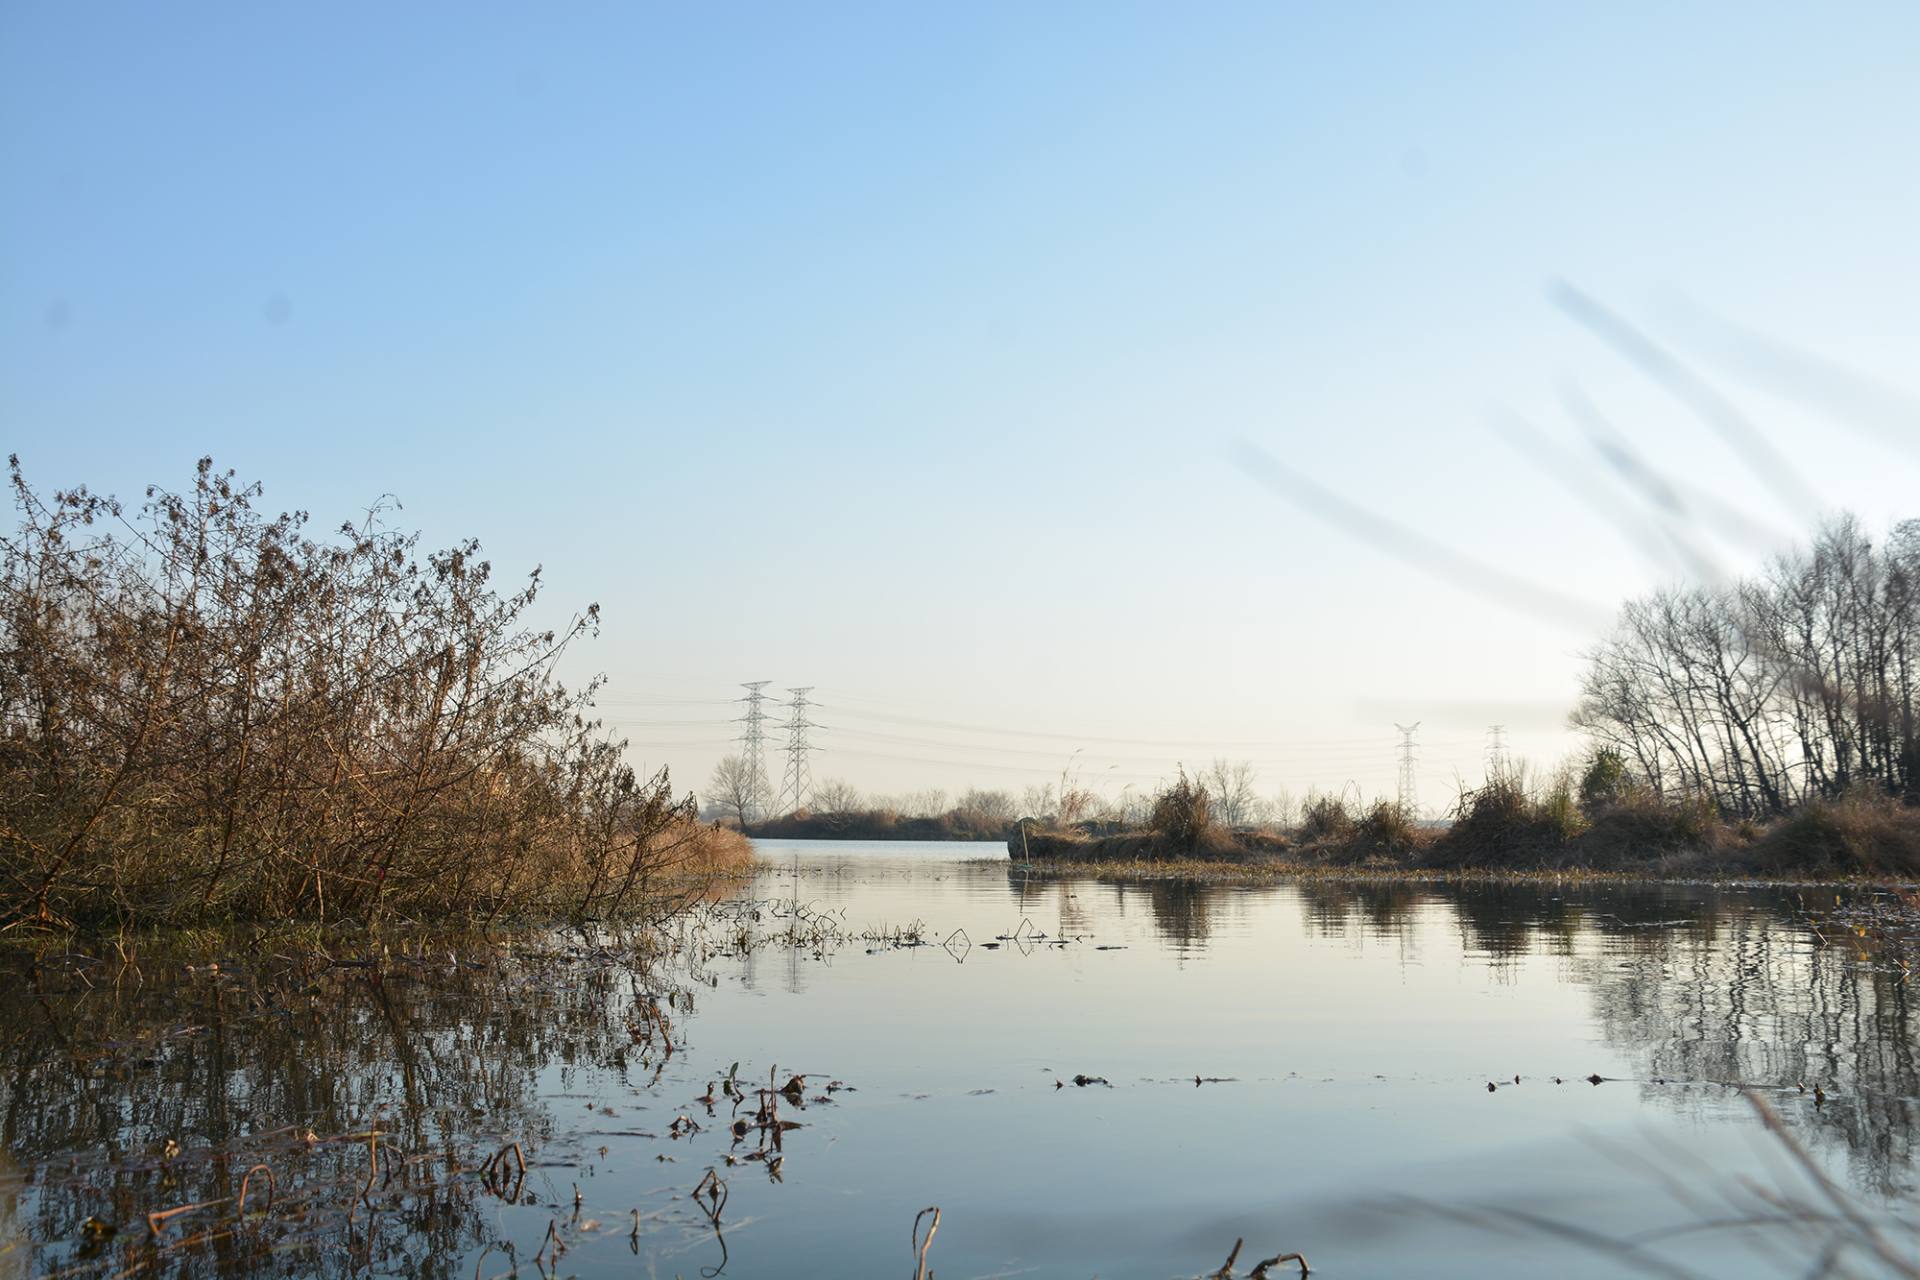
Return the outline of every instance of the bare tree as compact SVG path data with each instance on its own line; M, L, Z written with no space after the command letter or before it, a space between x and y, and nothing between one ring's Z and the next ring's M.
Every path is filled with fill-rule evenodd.
M1254 820L1257 797L1255 768L1249 761L1231 762L1224 757L1216 757L1210 766L1201 772L1197 780L1205 786L1218 819L1234 829L1248 825Z
M1024 787L1019 806L1021 816L1049 821L1057 815L1057 803L1053 786L1050 783Z
M152 488L137 507L81 490L40 494L11 466L16 527L0 535L0 932L17 924L253 918L323 919L523 911L606 916L653 898L662 869L705 836L663 772L640 779L591 713L595 682L568 688L556 676L567 647L597 630L598 608L588 607L559 629L532 628L540 575L503 590L473 539L433 552L389 523L384 504L323 534L300 512L270 517L256 505L262 491L202 459L183 491Z
M1299 802L1289 789L1282 787L1261 804L1258 819L1283 832L1292 829L1298 820Z
M1005 790L971 788L962 794L955 806L956 812L987 821L1005 823L1017 818L1015 798Z
M1863 784L1908 797L1920 792L1920 748L1914 714L1920 695L1920 608L1920 524L1906 522L1877 548L1850 516L1827 523L1807 549L1780 557L1763 576L1726 587L1673 587L1626 604L1613 634L1590 653L1574 724L1588 733L1597 748L1617 752L1640 784L1660 793L1708 798L1725 811L1745 815L1779 813L1812 796L1834 796Z
M743 829L755 817L759 796L759 785L750 762L740 755L728 755L716 763L709 782L709 799L725 813L730 814Z
M947 811L946 792L938 788L929 788L909 793L898 800L898 811L902 816L916 818L929 818L936 817Z
M814 812L824 814L843 814L861 811L863 800L861 794L855 786L842 779L830 778L821 780L812 787L810 807Z

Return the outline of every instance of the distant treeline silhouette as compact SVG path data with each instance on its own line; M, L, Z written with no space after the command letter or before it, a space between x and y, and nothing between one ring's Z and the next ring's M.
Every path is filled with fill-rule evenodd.
M1145 790L1130 786L1117 797L1103 796L1083 784L1074 769L1063 769L1057 783L1034 784L1021 789L967 788L949 803L949 792L935 787L898 795L866 795L844 779L822 778L801 808L781 814L767 813L766 786L743 756L729 755L717 762L707 786L707 816L746 826L753 834L788 838L1001 840L1014 831L1017 821L1046 828L1072 827L1107 832L1133 829L1149 820L1158 795L1170 782ZM1237 830L1291 822L1299 804L1284 788L1271 798L1257 795L1254 764L1218 756L1195 777L1208 791L1213 818Z
M589 714L593 688L567 689L554 668L569 645L597 628L597 605L555 630L528 626L540 575L503 593L474 540L432 553L386 524L387 504L318 538L304 512L267 517L254 506L261 492L202 459L185 493L150 488L137 508L80 489L40 496L11 461L17 527L0 540L0 927L248 917L318 919L534 913L583 917L659 905L664 882L696 861L746 860L744 842L696 823L690 798L675 799L666 771L638 778Z
M1012 826L1010 822L956 809L929 816L906 816L888 807L847 812L817 813L806 811L770 817L752 823L747 830L754 837L857 840L958 841L1000 841L1006 839Z

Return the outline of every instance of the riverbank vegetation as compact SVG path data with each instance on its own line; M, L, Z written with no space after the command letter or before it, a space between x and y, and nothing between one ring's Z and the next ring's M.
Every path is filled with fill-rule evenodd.
M909 816L887 807L846 812L820 813L804 810L755 822L748 828L754 838L926 841L1001 841L1007 839L1012 829L1011 822L954 809L929 816Z
M751 863L744 839L698 822L691 797L675 797L666 771L638 777L592 715L594 684L569 689L556 676L562 654L598 629L596 605L553 627L533 624L541 576L504 588L472 539L435 552L390 524L391 505L317 534L305 512L267 516L256 506L262 492L203 460L183 493L152 488L136 506L80 489L41 495L13 462L10 475L18 525L0 541L0 929L246 920L315 920L521 916L589 918L666 909L706 874Z
M1049 812L1055 808L1051 787L1029 788L1022 797L998 789L968 789L949 804L946 791L933 789L896 796L866 796L846 781L828 778L815 785L804 806L784 813L768 815L767 783L742 756L730 755L717 762L709 781L707 817L761 837L860 840L900 840L1003 841L1011 834L1022 803L1038 806L1028 812Z
M1310 795L1287 820L1257 830L1219 820L1209 789L1231 786L1219 765L1192 783L1183 774L1155 797L1148 820L1119 835L1072 823L1036 823L1009 840L1011 857L1102 865L1131 859L1266 863L1298 869L1337 867L1417 871L1601 871L1680 876L1920 876L1920 521L1901 523L1879 544L1844 516L1825 525L1807 548L1780 556L1759 576L1718 586L1674 587L1626 604L1615 632L1591 652L1574 721L1593 744L1584 761L1545 773L1501 765L1478 788L1463 788L1446 823L1424 824L1390 800L1363 803L1343 795Z
M1790 813L1766 820L1726 814L1700 796L1664 796L1627 776L1620 758L1603 747L1578 777L1569 769L1538 777L1517 766L1460 795L1448 825L1421 824L1390 800L1361 805L1331 794L1307 797L1297 822L1285 829L1235 830L1213 818L1205 787L1182 775L1156 798L1153 821L1139 829L1112 833L1093 828L1033 825L1009 837L1009 855L1014 861L1098 868L1152 864L1155 875L1175 866L1194 873L1211 865L1211 879L1333 870L1432 873L1600 872L1690 878L1866 876L1901 878L1920 876L1920 809L1882 791L1860 787L1838 797L1810 799Z

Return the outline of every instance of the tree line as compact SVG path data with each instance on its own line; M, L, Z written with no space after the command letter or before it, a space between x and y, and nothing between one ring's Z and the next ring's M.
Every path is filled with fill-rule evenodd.
M1085 823L1117 827L1144 826L1167 782L1145 789L1130 786L1111 798L1082 785L1072 770L1064 770L1058 781L1029 785L1017 791L1005 788L968 788L952 795L935 787L899 794L866 794L845 779L827 778L815 784L802 811L813 816L877 816L914 821L944 820L955 830L996 832L1024 818L1062 827ZM1250 761L1218 757L1194 775L1195 782L1208 790L1214 815L1227 826L1237 828L1292 824L1301 807L1285 788L1270 797L1259 794L1257 770ZM764 781L755 778L751 764L741 755L728 755L715 764L705 796L707 816L747 826L786 816L770 813Z
M1912 800L1920 797L1920 745L1915 718L1920 656L1920 521L1902 521L1877 543L1851 515L1823 525L1808 545L1777 557L1760 573L1724 584L1672 586L1626 604L1613 634L1589 653L1573 723L1626 766L1638 781L1660 795L1710 801L1726 814L1757 817L1786 813L1806 802L1868 789Z

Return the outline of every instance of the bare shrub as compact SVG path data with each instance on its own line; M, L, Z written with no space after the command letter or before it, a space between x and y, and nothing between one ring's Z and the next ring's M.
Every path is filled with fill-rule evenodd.
M1452 825L1429 846L1424 861L1437 866L1512 869L1549 865L1564 858L1570 845L1585 827L1569 778L1561 774L1534 789L1523 766L1500 771L1479 789L1461 792Z
M1313 793L1308 796L1301 807L1301 814L1296 833L1300 844L1328 844L1349 842L1353 837L1358 822L1342 796L1325 793Z
M1837 799L1812 801L1765 831L1754 852L1764 866L1782 870L1911 875L1920 870L1920 809L1864 787Z
M1418 840L1418 827L1411 814L1399 802L1381 799L1374 802L1354 827L1352 841L1362 853L1373 855L1403 856L1413 851Z
M1712 802L1703 796L1663 798L1647 787L1630 785L1618 790L1610 799L1585 804L1589 825L1578 841L1583 864L1599 868L1619 868L1677 853L1715 853L1728 843L1729 835Z
M183 494L152 488L136 508L80 489L42 497L11 464L18 527L0 541L0 924L236 918L324 918L529 912L583 914L630 910L693 827L691 799L675 799L665 771L639 779L590 714L594 685L569 690L555 678L556 664L573 642L597 630L597 605L552 630L527 625L541 585L537 572L511 591L498 587L474 540L432 553L387 524L388 507L316 537L304 512L267 517L254 506L261 492L202 460Z
M1187 776L1182 767L1174 781L1164 786L1155 796L1147 825L1157 838L1156 845L1163 851L1182 854L1223 848L1232 845L1231 834L1219 826L1213 817L1211 799L1207 788Z

